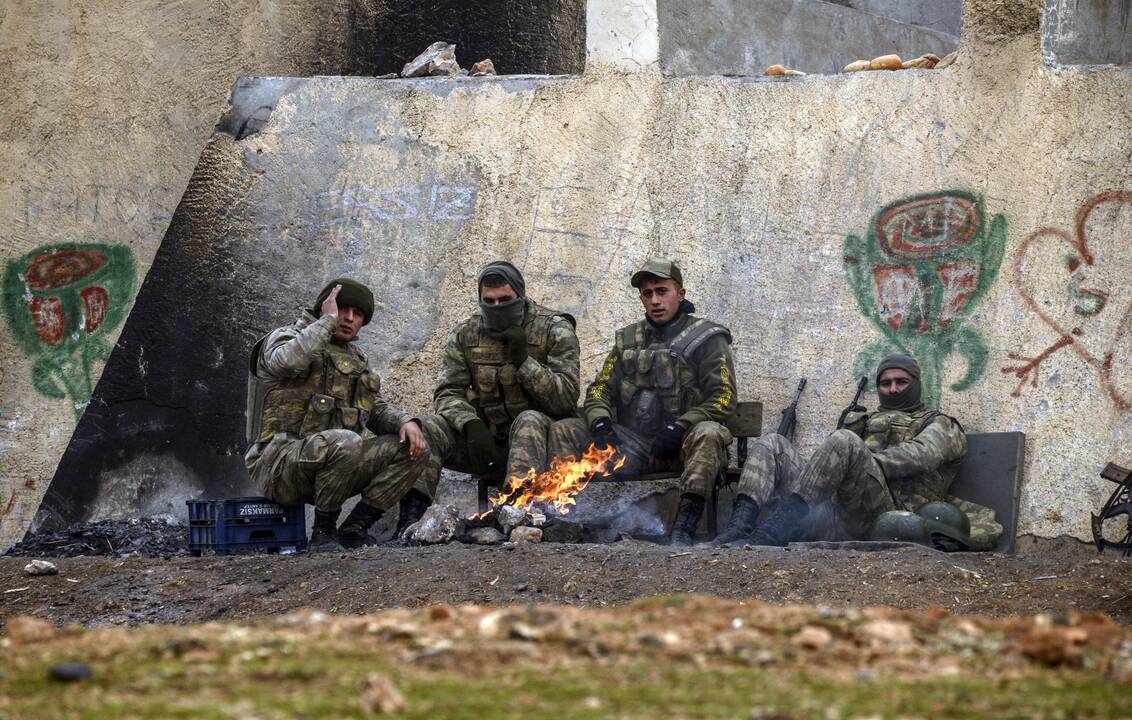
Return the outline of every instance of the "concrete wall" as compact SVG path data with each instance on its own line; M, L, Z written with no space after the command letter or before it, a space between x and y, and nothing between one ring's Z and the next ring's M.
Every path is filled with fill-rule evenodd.
M835 4L842 5L900 22L934 30L958 37L962 26L963 4L962 0L828 0Z
M1044 21L1044 49L1050 62L1066 65L1081 64L1106 64L1127 65L1132 62L1132 0L1048 0Z
M658 0L661 69L667 75L761 75L766 67L777 63L809 73L837 73L850 62L895 53L907 60L932 51L941 57L958 48L958 32L949 33L906 22L919 16L916 6L902 10L895 18L851 6L812 0L712 0L708 2L685 2L681 0ZM882 4L874 10L892 11ZM944 8L958 3L941 3Z
M1132 72L1053 70L1040 61L1038 4L1019 0L970 0L959 63L949 69L778 80L661 76L649 51L653 14L603 2L588 6L587 72L581 77L395 81L336 78L252 82L241 90L272 101L273 111L251 124L262 128L236 141L229 122L208 141L159 251L155 239L128 242L141 291L120 335L102 335L109 357L89 406L68 446L77 399L48 397L53 386L33 368L45 356L62 366L80 360L8 341L31 321L5 318L5 471L0 490L10 509L0 522L5 543L23 530L51 481L41 519L160 510L196 493L239 487L245 352L258 333L290 320L329 276L349 271L374 282L381 318L363 336L390 398L418 412L426 407L447 328L473 309L475 270L488 259L507 256L524 268L532 296L578 315L585 375L592 376L617 327L640 314L627 274L647 254L670 254L683 262L689 293L703 313L733 327L741 395L764 400L770 424L802 374L812 381L800 409L799 441L809 448L828 432L849 395L854 374L893 344L915 350L928 370L928 392L971 430L1023 429L1029 436L1021 532L1088 537L1088 517L1110 489L1096 474L1108 459L1127 464L1132 398L1126 316L1132 203L1124 159L1132 152ZM98 277L106 295L69 285L71 304L103 322L68 334L80 341L107 326L98 301L134 292L119 272ZM77 226L66 207L17 224L30 239L7 254L9 263ZM123 223L109 221L90 241L113 247ZM145 154L135 185L161 163ZM90 255L75 253L73 276L91 267ZM84 151L90 174L99 166L91 144ZM109 255L86 279L117 266Z

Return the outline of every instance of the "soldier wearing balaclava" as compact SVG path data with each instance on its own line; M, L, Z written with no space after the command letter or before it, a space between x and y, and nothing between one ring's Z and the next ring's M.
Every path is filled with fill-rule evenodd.
M938 509L939 500L960 507L970 520L971 532L958 531L943 539L935 532L900 538L912 541L929 537L941 549L992 549L1003 532L990 510L947 494L967 447L964 430L957 420L923 405L920 368L914 357L895 352L881 359L874 376L880 407L875 413L859 412L847 416L845 428L832 433L806 461L786 438L772 433L751 444L728 525L718 538L719 543L777 545L799 540L856 540L873 538L876 526L914 528L923 518L897 518L897 522L887 521L891 512L909 516L926 507Z
M525 279L512 263L498 259L482 268L476 280L477 311L457 324L449 335L434 396L434 409L445 421L448 448L438 463L422 476L402 506L399 530L416 521L432 501L442 467L485 477L497 484L514 475L526 475L529 470L545 471L547 462L547 430L553 421L575 413L579 396L579 346L572 315L542 306L528 296Z

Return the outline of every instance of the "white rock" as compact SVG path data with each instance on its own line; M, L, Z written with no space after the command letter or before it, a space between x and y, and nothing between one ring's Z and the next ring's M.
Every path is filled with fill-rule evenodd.
M403 67L402 76L407 78L431 75L454 75L459 74L460 70L455 58L455 45L439 41L433 43L423 52Z
M33 560L24 567L24 572L29 575L38 576L54 575L58 574L58 569L53 563L43 560Z
M420 520L406 528L403 537L408 541L426 544L435 544L449 542L456 535L460 525L459 511L452 505L438 505L434 504L428 508Z
M496 508L496 519L502 528L505 534L510 534L514 528L522 525L526 525L530 523L530 517L525 510L509 505L504 505Z

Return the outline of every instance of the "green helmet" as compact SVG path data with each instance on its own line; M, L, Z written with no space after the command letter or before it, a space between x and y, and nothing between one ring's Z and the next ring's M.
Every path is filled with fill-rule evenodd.
M914 513L906 511L889 511L882 514L875 520L869 535L869 539L875 541L894 541L915 543L930 546L932 542L924 518Z
M967 551L970 546L970 521L966 513L950 503L942 501L932 501L923 506L916 512L923 520L930 534L932 545L941 551Z

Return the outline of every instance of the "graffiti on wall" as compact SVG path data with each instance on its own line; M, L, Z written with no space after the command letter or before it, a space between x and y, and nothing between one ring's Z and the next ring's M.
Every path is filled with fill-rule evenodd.
M109 357L111 346L104 338L121 323L133 294L135 269L131 252L127 246L66 243L42 247L7 263L2 285L3 307L11 330L23 352L33 361L31 381L36 390L47 398L71 400L77 420L93 392L93 366Z
M1014 265L1014 283L1026 306L1056 333L1056 340L1037 354L1008 353L1008 357L1019 364L1002 367L1001 372L1019 378L1012 396L1019 397L1026 385L1037 387L1041 366L1063 348L1071 348L1097 375L1102 389L1119 411L1132 410L1132 390L1121 376L1130 360L1128 330L1132 320L1132 293L1128 289L1127 271L1132 262L1132 191L1110 190L1089 198L1077 209L1073 230L1050 226L1037 229L1022 241Z
M870 319L884 337L858 353L854 368L854 376L870 375L882 356L899 350L915 356L921 365L924 402L930 406L938 406L945 363L955 353L966 360L966 373L949 388L956 392L968 389L985 374L988 347L976 328L965 322L997 277L1005 246L1007 222L1001 213L987 221L982 197L961 190L912 196L884 206L874 215L866 236L848 235L844 244L845 272L863 315Z

